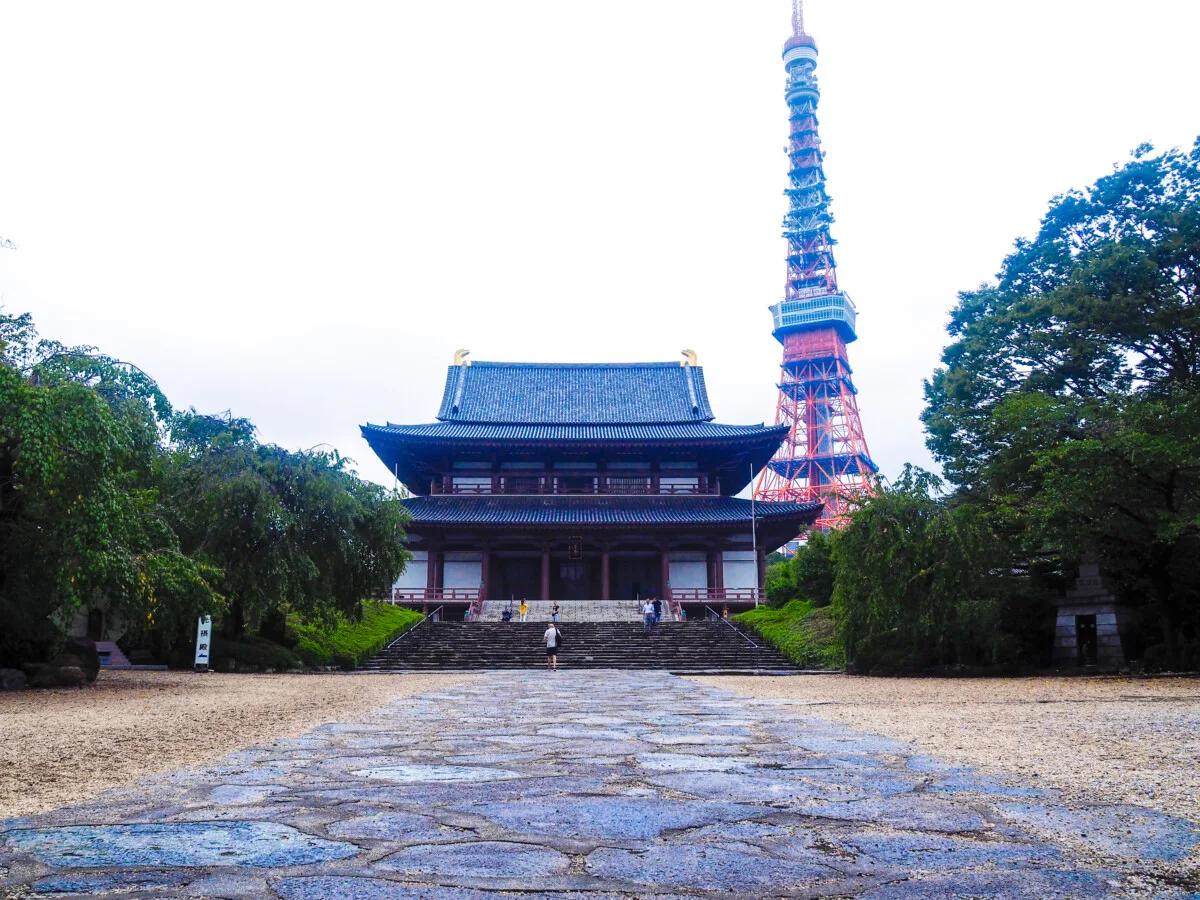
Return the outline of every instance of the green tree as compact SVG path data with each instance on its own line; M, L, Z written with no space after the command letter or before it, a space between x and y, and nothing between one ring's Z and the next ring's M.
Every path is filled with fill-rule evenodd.
M896 482L863 501L832 545L832 557L837 574L833 595L834 610L849 667L861 671L910 671L950 665L991 665L1012 660L1014 644L1000 630L1008 591L1003 575L1006 562L1004 547L982 516L970 506L955 505L938 495L941 483L935 476L908 466Z
M791 559L781 555L779 559L768 562L764 577L764 590L767 604L772 607L780 607L799 597L795 579L795 571Z
M48 654L77 609L99 601L127 615L136 628L220 608L222 598L210 587L211 570L184 557L158 503L152 475L159 418L168 408L156 385L137 370L88 348L69 348L39 340L28 316L0 316L0 657L13 665Z
M1018 241L994 284L962 294L948 326L953 340L926 388L928 444L959 493L958 503L972 503L1025 561L1050 560L1068 578L1080 556L1095 554L1127 602L1145 604L1150 626L1159 630L1171 656L1189 645L1200 660L1200 626L1194 561L1200 537L1198 506L1200 359L1200 140L1190 152L1172 151L1156 155L1146 145L1137 149L1132 160L1086 189L1055 198L1035 239Z
M380 487L361 481L338 454L315 451L295 452L257 442L253 426L245 419L201 415L191 411L177 415L171 423L172 451L166 463L164 481L178 532L186 551L222 570L221 587L231 601L223 626L229 636L239 636L248 626L281 639L287 613L294 612L305 618L332 621L336 612L357 618L363 598L387 586L401 570L408 555L403 546L405 514L399 500Z
M954 483L968 484L987 474L984 470L1007 441L992 414L1013 395L1035 393L1058 398L1103 399L1135 392L1194 390L1200 385L1200 305L1196 294L1200 278L1200 140L1189 154L1174 150L1154 157L1149 146L1138 147L1133 160L1085 191L1073 191L1055 198L1034 240L1018 240L1015 251L1006 258L996 284L963 293L947 327L954 340L942 355L944 364L926 385L928 444ZM1062 428L1075 427L1077 419L1063 419Z
M800 598L811 600L816 607L828 606L831 602L833 592L835 573L832 552L832 540L829 534L817 530L809 531L805 542L791 560L797 592Z
M765 590L768 606L781 607L794 600L805 600L818 607L828 606L831 601L834 578L834 571L831 552L831 540L828 534L815 530L808 533L804 541L792 556L786 557L781 554L774 560L769 559L765 575Z

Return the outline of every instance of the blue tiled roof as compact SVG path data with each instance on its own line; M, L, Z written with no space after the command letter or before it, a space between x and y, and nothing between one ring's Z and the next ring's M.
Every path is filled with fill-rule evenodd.
M702 368L675 363L571 364L476 362L470 365L449 367L439 419L452 422L559 425L677 423L709 421L713 418L705 387Z
M495 496L471 497L447 495L409 498L403 502L413 518L409 528L416 529L423 525L454 526L492 525L513 526L668 526L697 525L750 527L752 506L751 501L728 497L645 497ZM761 502L753 505L759 524L777 523L790 526L793 534L816 519L822 503Z
M753 440L774 441L775 447L782 439L789 426L728 425L705 421L687 423L603 424L502 424L441 422L413 425L362 426L363 435L370 441L391 437L403 440L511 442L610 441L616 442Z

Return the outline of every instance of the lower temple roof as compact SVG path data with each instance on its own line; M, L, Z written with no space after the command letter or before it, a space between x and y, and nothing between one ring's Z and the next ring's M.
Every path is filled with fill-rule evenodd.
M408 529L419 530L423 526L462 527L483 526L578 527L675 527L686 526L750 528L752 508L759 526L783 527L791 538L816 519L822 507L822 502L756 502L725 496L675 497L651 496L475 496L440 495L429 497L414 497L403 501L412 518Z

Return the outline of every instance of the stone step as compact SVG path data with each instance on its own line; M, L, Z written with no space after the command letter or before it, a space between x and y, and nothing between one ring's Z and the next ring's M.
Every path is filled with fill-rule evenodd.
M131 668L131 663L115 642L111 641L96 641L95 646L102 668L121 669Z
M611 621L563 623L564 648L559 661L565 668L662 669L673 671L795 671L794 667L770 647L721 620L660 624L646 635L640 622L617 622ZM546 623L453 622L428 623L393 643L364 666L373 670L433 670L510 669L544 665L545 655L542 637Z

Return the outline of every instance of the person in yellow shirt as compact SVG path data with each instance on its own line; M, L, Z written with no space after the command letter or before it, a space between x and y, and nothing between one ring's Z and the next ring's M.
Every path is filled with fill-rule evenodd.
M522 599L518 608L520 622L525 622L528 611L528 605L525 598Z

